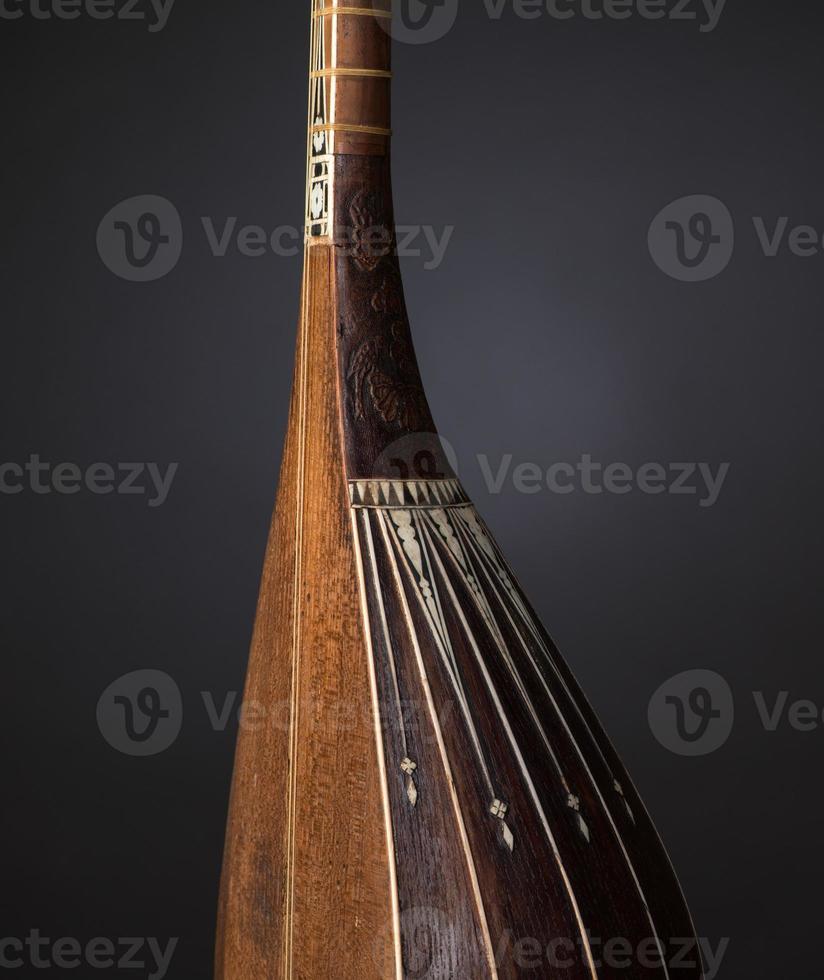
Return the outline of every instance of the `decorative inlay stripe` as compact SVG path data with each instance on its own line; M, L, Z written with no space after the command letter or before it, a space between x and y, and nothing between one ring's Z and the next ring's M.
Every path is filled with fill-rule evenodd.
M311 133L336 132L345 132L360 133L384 136L391 136L392 130L388 128L349 124L326 124L322 125L314 125L311 129Z
M344 15L359 16L371 16L384 19L391 19L393 15L391 11L372 8L337 6L339 7L324 7L317 10L312 14L315 18Z
M441 604L436 585L424 576L423 555L412 526L411 511L408 523L402 522L403 511L391 511L392 521L387 520L385 511L378 510L378 521L385 534L392 530L392 540L399 556L404 562L404 568L412 582L423 613L429 625L435 644L451 682L467 727L468 732L477 756L480 769L489 791L494 795L494 788L487 761L482 746L446 627ZM401 525L393 528L393 524ZM427 566L427 574L431 573Z
M368 653L370 685L372 699L377 751L380 773L381 794L384 816L390 884L393 924L393 942L396 980L403 980L403 963L401 939L400 912L394 836L386 761L382 735L380 706L375 661L371 633L364 569L359 539L357 514L353 509L351 516L359 587ZM370 542L370 555L374 563L374 554Z
M301 588L303 552L305 465L307 434L308 364L309 276L308 269L304 267L301 298L299 346L300 353L299 382L299 400L297 486L295 506L295 547L292 614L292 663L290 693L289 768L287 804L286 871L287 883L284 920L284 977L289 980L293 977L296 837L297 817L297 764L301 661Z
M493 703L562 877L583 939L583 951L593 979L598 976L582 913L548 819L549 815L534 783L524 753L491 675L490 651L472 631L444 563L452 567L468 590L485 626L558 775L563 802L583 839L598 847L583 812L582 795L568 780L540 715L541 708L528 691L526 678L533 672L577 755L621 852L656 939L657 930L640 881L618 825L619 815L636 822L620 783L610 775L610 791L600 785L557 699L556 682L583 723L603 764L611 775L611 768L558 667L550 644L546 641L512 577L512 573L457 479L445 480L358 480L349 482L350 501L362 532L363 550L374 556L372 525L383 535L418 658L422 639L414 633L408 605L416 600L406 595L400 581L406 578L428 625L429 638L445 670L474 748L477 765L491 795L481 804L499 824L501 839L511 853L517 844L506 818L510 810L506 786L498 788L489 764L446 625L448 610L457 615ZM400 762L413 808L417 799L416 764L408 755ZM376 591L379 612L385 617L377 571L373 563L371 588ZM615 815L605 797L611 791L625 813ZM517 649L527 658L523 668L515 660ZM510 640L503 638L505 622L515 636ZM394 697L401 701L396 679ZM669 980L669 971L664 963L663 976Z
M329 69L317 70L310 73L310 78L343 77L359 77L392 79L392 72L388 70L345 68L331 68Z
M396 661L382 593L376 586L374 593L378 604L387 659L389 664L396 707L399 730L404 756L399 766L404 773L407 796L413 808L417 804L418 792L415 776L417 769L417 763L409 757L409 748ZM368 512L361 510L365 548L369 556L372 577L374 584L379 581L374 545ZM353 517L359 512L353 509Z
M599 979L590 941L590 934L585 924L577 898L536 788L514 733L486 664L449 579L436 552L433 557L443 578L452 603L472 648L486 686L496 709L520 770L537 815L542 825L566 889L580 932L583 949L593 980Z
M453 506L468 503L468 499L457 479L440 481L361 480L349 482L350 503L355 507L410 509Z
M497 964L479 881L462 811L443 735L412 616L390 538L385 515L379 515L379 524L392 570L418 667L420 678L443 766L469 875L481 927L491 980L498 980ZM365 520L371 519L366 515Z
M332 149L329 133L317 128L330 122L327 86L314 74L327 68L326 33L321 23L313 20L311 50L308 117L307 122L309 129L305 212L307 241L326 239L330 230L330 216L333 206L333 182ZM334 55L337 42L335 29L333 30L332 51ZM336 82L332 80L331 105L334 105L334 89ZM313 0L313 7L317 9L318 0Z
M546 680L503 598L502 588L504 588L520 614L532 637L538 644L568 697L580 714L580 710L554 663L550 652L536 628L534 622L522 602L508 573L508 569L480 524L475 510L471 506L452 511L456 526L467 548L473 552L489 587L496 596L512 628L520 639L522 648L568 736L581 762L616 838L648 918L654 938L660 942L655 924L644 891L617 824L582 750L577 741ZM579 828L586 839L590 840L589 829L580 812L580 799L570 791L567 804L576 814ZM631 821L635 825L635 817L624 795L622 785L613 777L613 788L621 799ZM599 746L594 744L609 772L610 767ZM499 582L493 581L488 566L492 566ZM665 977L669 980L668 964L662 963ZM589 732L589 727L581 716Z
M448 521L445 511L434 509L423 513L424 525L422 530L433 553L435 547L432 535L425 523L427 518L436 525L449 546L448 551L464 581L469 585L476 606L483 616L503 660L540 737L557 773L565 795L571 797L572 791L563 768L550 742L535 706L498 626L494 619L488 601L479 588L468 557L464 555ZM579 812L578 821L579 829L589 844L591 840L588 827ZM455 511L456 516L461 511Z

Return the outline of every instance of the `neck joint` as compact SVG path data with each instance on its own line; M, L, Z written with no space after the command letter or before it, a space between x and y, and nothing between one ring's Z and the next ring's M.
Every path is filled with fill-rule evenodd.
M334 212L335 158L344 155L387 156L389 151L391 78L391 0L312 0L312 17L309 95L306 212L306 238L309 243L327 241L334 236L330 220Z

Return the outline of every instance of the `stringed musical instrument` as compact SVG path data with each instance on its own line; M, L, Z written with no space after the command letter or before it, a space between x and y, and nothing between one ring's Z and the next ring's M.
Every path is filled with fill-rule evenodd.
M452 470L437 437L412 347L395 244L390 174L390 0L312 0L305 257L293 391L279 490L266 555L245 693L246 703L268 707L264 721L240 725L221 888L216 973L218 980L482 980L522 978L697 980L701 966L673 968L672 946L695 932L664 848L615 751Z

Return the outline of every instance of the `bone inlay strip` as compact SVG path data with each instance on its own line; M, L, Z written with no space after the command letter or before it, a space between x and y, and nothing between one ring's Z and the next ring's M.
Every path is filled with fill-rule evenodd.
M417 570L409 560L408 548L414 555L417 551L414 536L411 541L407 533L405 543L398 532L393 530L384 510L377 510L378 522L385 534L391 532L393 542L416 595L422 612L427 621L443 664L451 681L473 745L483 777L490 793L494 795L494 786L487 761L460 674L445 624L439 598L430 586L435 584L424 578L426 592L431 592L428 599L424 596L420 578L416 576ZM402 512L391 512L392 515L406 513ZM409 528L412 520L410 511Z
M336 77L355 77L392 79L392 72L388 70L345 68L330 68L311 72L309 76L313 78Z
M483 655L466 620L461 606L455 594L450 581L436 552L433 557L450 596L450 600L468 638L486 685L516 758L518 765L551 848L568 894L580 931L582 945L593 980L599 979L590 941L590 934L585 924L580 907L543 807L541 803L529 770L484 660Z
M350 124L326 124L324 125L316 125L311 127L311 133L330 132L342 132L361 133L382 136L391 136L392 130L387 128Z
M357 514L354 510L350 512L353 534L353 545L355 551L362 611L366 627L365 632L377 749L380 771L381 791L386 837L388 864L391 886L393 933L393 941L395 957L395 980L403 980L403 965L397 871L395 860L394 829L393 829L386 762L382 737L380 706L377 682L374 652L371 640L370 620L363 561L359 540ZM368 542L372 561L374 562L371 539ZM366 518L368 528L368 516Z
M299 342L300 358L298 376L299 415L298 424L298 477L295 518L295 541L292 625L293 634L290 706L288 806L286 855L287 859L287 889L284 920L284 977L288 980L293 976L294 935L296 823L297 819L297 763L300 696L301 630L301 607L300 602L303 553L304 507L304 474L306 465L308 374L309 271L306 267L303 274Z
M351 481L349 485L351 504L356 507L404 509L429 508L435 507L442 508L469 504L468 499L458 481L454 480L429 481L369 480Z
M349 15L352 16L370 16L382 19L391 19L393 15L391 11L371 8L351 7L337 6L339 7L324 7L314 12L313 16L317 18L331 16Z
M649 904L621 833L583 752L541 671L505 603L498 587L491 577L483 559L482 550L475 539L458 520L456 524L462 534L466 546L471 549L486 580L493 593L497 595L500 606L504 610L511 627L521 639L521 645L558 718L563 726L597 796L621 850L651 926L653 937L660 943L657 927L651 912ZM615 780L616 790L623 799L622 786ZM625 799L625 805L634 824L635 818ZM665 961L662 965L667 980L670 975ZM456 512L456 517L461 518L463 514ZM542 728L541 735L545 737ZM571 795L571 800L576 798Z
M377 585L379 578L370 523L368 515L364 514L363 526L366 549L369 555L371 572L375 588L375 594L380 613L382 630L388 658L397 708L400 734L404 753L408 755L408 747L399 681L392 642L382 594ZM352 514L358 514L353 508Z
M445 743L417 635L390 537L386 519L383 513L379 511L378 522L390 563L398 595L401 601L404 617L415 654L421 682L453 805L454 812L471 882L485 945L491 980L498 980L498 970L482 895L475 865Z

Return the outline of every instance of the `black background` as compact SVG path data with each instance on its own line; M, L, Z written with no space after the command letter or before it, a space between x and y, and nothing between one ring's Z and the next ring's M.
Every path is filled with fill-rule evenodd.
M435 44L396 45L394 172L398 222L455 228L443 265L433 271L413 256L403 263L420 364L436 417L461 459L461 475L627 762L670 850L702 937L731 940L721 976L751 980L819 977L823 729L764 731L751 692L824 701L821 665L820 380L823 256L765 258L753 229L752 216L824 228L821 188L821 17L816 5L730 0L714 33L701 33L696 22L488 18L482 2L462 3L455 29ZM2 912L0 935L180 937L170 977L209 977L235 722L215 732L199 692L208 691L220 706L242 683L286 417L301 267L300 257L212 255L199 219L274 227L302 223L308 3L177 0L165 30L150 34L142 22L0 20L3 120L0 304L2 331L2 461L180 463L169 499L155 509L141 496L1 494L3 699ZM575 464L584 452L601 462L731 462L730 474L714 508L688 496L557 494L490 493L477 460ZM649 697L670 675L695 668L716 669L732 686L739 710L731 740L710 756L684 759L662 748L646 723ZM736 220L736 255L718 279L690 285L664 276L646 250L649 223L666 203L694 193L724 200ZM185 227L182 260L165 279L144 284L121 281L102 263L94 243L98 222L118 201L142 194L161 194L176 205ZM182 734L168 751L144 760L117 753L100 735L94 709L102 692L116 677L146 667L169 672L184 694ZM144 976L146 971L98 971L94 976Z

